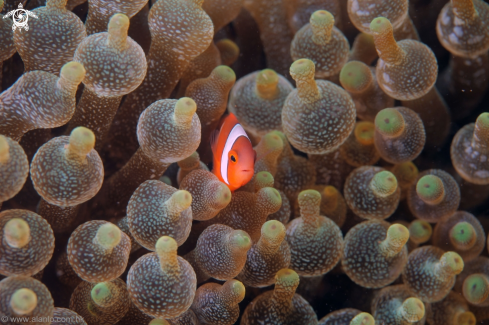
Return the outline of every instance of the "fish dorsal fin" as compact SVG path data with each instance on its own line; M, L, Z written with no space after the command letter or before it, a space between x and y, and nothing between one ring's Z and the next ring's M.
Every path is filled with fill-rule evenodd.
M218 130L220 129L217 129L213 131L210 136L210 141L211 149L214 155L216 154L217 144L218 139L220 131Z

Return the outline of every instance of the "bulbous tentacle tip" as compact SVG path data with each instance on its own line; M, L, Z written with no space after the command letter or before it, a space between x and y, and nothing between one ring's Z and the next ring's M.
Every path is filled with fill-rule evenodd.
M91 130L85 127L80 126L73 129L70 135L69 142L69 150L75 152L80 155L85 156L92 150L94 149L96 140L95 135Z
M442 181L438 176L432 175L425 175L419 179L416 185L416 191L418 196L425 202L431 204L436 204L440 203L443 199L445 195L445 190L444 185Z
M194 151L190 156L184 159L177 162L180 168L187 169L194 169L198 167L200 163L200 157L197 151Z
M276 286L283 288L286 287L293 287L298 285L300 280L299 276L294 270L286 268L279 270L276 274L275 278L276 282Z
M481 136L485 138L486 139L479 139L485 141L483 140L489 141L489 113L481 113L476 120L475 125L476 130Z
M476 319L475 315L471 312L470 311L466 311L460 314L459 314L456 320L456 324L459 325L475 325L476 323Z
M261 230L261 234L268 239L275 240L285 236L286 227L279 221L275 220L270 220L266 222L262 226Z
M361 121L356 124L354 131L354 135L357 141L361 144L366 145L366 146L373 145L374 142L375 126L372 122L365 121Z
M361 313L357 315L351 320L349 325L375 325L375 321L372 315L368 313L364 312Z
M273 187L274 183L274 179L272 175L269 172L265 171L261 171L255 175L255 186L257 189L261 189L267 187Z
M373 81L372 73L369 67L365 63L358 61L350 61L344 65L340 73L340 82L343 87L348 91L352 93L361 93L369 87Z
M256 82L257 86L275 86L277 85L279 81L279 77L277 73L274 70L270 69L264 69L259 72L256 77Z
M71 61L62 66L60 73L60 76L65 79L74 84L78 85L84 79L86 72L86 71L82 64L78 62L72 61Z
M321 201L321 196L319 192L315 190L309 189L310 190L305 190L299 193L298 200L299 205L301 208L307 206L319 206Z
M401 312L402 316L406 321L411 322L415 322L419 321L424 317L425 313L425 306L423 302L419 299L418 298L410 297L404 301L401 307Z
M407 183L414 181L417 177L419 173L419 171L415 164L411 162L405 162L394 166L392 170L392 171L396 176L398 179L403 181Z
M213 74L218 78L226 82L229 82L234 83L236 80L236 75L233 69L225 65L220 65L215 68L214 69L212 73Z
M397 191L398 185L396 177L391 172L387 171L381 171L376 173L372 179L371 184L371 188L375 195L382 197L386 197L391 195Z
M432 227L428 222L421 220L414 220L409 226L410 239L414 242L418 244L424 243L430 239L432 234Z
M370 29L374 34L374 35L378 33L379 34L384 33L390 31L394 30L393 29L391 22L387 18L383 17L378 17L374 19L373 19L370 24Z
M192 120L193 116L196 112L197 108L197 106L195 102L192 98L188 97L182 97L176 102L175 107L174 113L177 121L182 123L186 122L190 122Z
M464 263L462 258L458 253L449 251L451 252L446 252L442 255L441 260L442 267L449 271L450 272L455 275L461 273L464 267Z
M290 68L290 74L295 81L305 81L309 80L314 79L315 73L315 67L314 62L308 59L299 59L292 63L292 64Z
M477 305L485 301L489 296L489 278L484 274L472 274L465 279L463 283L462 291L465 298L468 302L472 304Z
M120 34L118 33L126 31L126 35L129 27L130 21L128 17L124 14L122 13L119 13L115 14L110 18L108 26L108 30L109 34L115 33Z
M334 17L329 11L323 10L317 10L311 15L310 20L310 24L315 27L320 28L325 28L334 26L334 21L335 23Z
M37 296L35 292L30 289L26 288L17 289L13 294L10 299L10 306L14 312L18 315L25 315L31 313L37 306Z
M5 225L3 231L5 240L9 246L16 248L21 248L28 244L30 240L30 228L27 222L20 218L11 218Z
M275 188L270 187L266 187L259 190L259 196L263 198L267 203L267 206L280 208L280 207L282 203L282 198L280 194Z
M375 126L377 131L386 136L393 137L397 136L404 130L405 126L405 122L404 118L401 113L397 109L393 108L386 108L377 113L375 120Z
M268 133L267 133L262 139L268 148L270 148L269 151L272 151L277 150L284 147L284 142L282 137L283 135L284 134L278 131L273 131ZM263 157L259 157L256 159L260 159Z
M251 247L252 243L250 236L244 231L240 230L235 230L230 233L229 242L231 246L236 248L239 250L247 250Z
M163 319L154 319L150 321L149 325L171 325L167 320Z
M220 206L224 207L228 205L230 203L232 196L231 192L228 186L227 186L221 182L219 182L217 190L215 192L214 199L219 205Z
M245 287L242 282L241 282L237 280L233 279L228 281L223 285L224 290L229 290L229 292L234 299L232 299L231 303L237 303L241 302L244 298L246 290Z
M96 234L96 238L98 243L106 249L111 249L117 246L120 242L122 238L121 230L115 225L109 222L107 222L99 227Z
M338 190L333 186L332 185L328 185L323 189L323 193L324 197L330 199L337 198L339 194Z
M112 298L112 293L110 289L110 286L105 282L104 282L96 284L92 289L91 292L91 297L94 302L98 305L101 306L105 306Z
M457 247L467 249L471 247L476 243L477 239L477 234L473 226L468 222L463 221L458 223L452 227L449 234L451 242Z
M393 224L388 228L387 233L387 238L390 242L397 243L399 247L399 245L404 245L409 240L409 236L410 234L408 228L401 224Z
M161 236L157 241L155 246L157 254L161 255L162 254L176 253L178 247L177 243L172 237L166 236Z
M174 212L179 213L191 206L192 201L192 197L191 193L185 190L179 190L175 192L171 195L172 206L175 207Z

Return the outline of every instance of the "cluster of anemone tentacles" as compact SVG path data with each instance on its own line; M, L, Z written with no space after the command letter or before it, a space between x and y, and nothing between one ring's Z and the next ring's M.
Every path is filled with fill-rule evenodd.
M261 325L474 325L489 322L489 203L489 113L484 112L489 101L485 94L489 84L489 5L481 0L114 0L0 0L0 324L129 325ZM213 157L226 142L221 120L229 113L233 113L252 144L256 157L243 157L237 140L229 157ZM213 160L229 158L228 164L254 160L252 179L237 190L213 170ZM13 27L12 10L30 10L29 29ZM219 133L218 144L210 145Z

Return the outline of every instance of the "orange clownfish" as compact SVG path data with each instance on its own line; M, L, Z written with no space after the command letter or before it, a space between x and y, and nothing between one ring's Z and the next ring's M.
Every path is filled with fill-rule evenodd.
M211 146L213 154L213 173L218 177L220 181L226 184L232 192L248 183L252 178L254 174L254 165L256 158L256 153L253 148L250 140L245 131L238 121L234 114L230 114L223 119L221 127L219 131L215 130L211 137Z

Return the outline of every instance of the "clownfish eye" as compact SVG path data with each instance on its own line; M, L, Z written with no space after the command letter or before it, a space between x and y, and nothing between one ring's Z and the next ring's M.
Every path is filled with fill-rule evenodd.
M232 150L229 152L228 159L234 164L238 162L238 157L239 159L237 152L234 150Z

